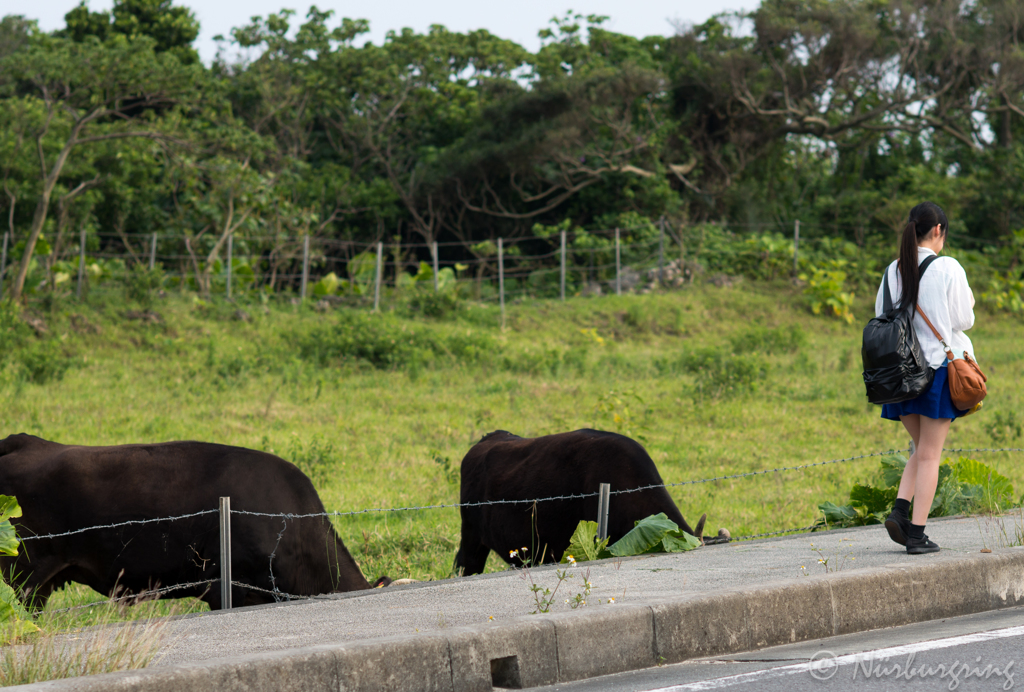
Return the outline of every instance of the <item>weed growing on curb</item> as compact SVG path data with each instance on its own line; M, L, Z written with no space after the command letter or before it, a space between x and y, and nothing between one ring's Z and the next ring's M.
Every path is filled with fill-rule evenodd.
M840 538L840 542L835 551L831 556L827 557L822 549L811 543L811 549L818 554L818 563L823 566L825 573L838 572L846 566L848 561L851 562L856 559L849 551L845 555L841 555L844 548L849 547L843 545L842 541L847 541L852 542L852 539ZM803 565L800 569L804 570Z
M536 583L531 572L528 560L522 558L523 566L520 577L529 582L529 589L534 597L536 609L529 614L548 614L556 601L556 594L564 582L574 579L576 575L570 573L568 569L555 571L557 582L554 589L541 586ZM587 605L587 600L594 585L589 581L590 571L588 568L582 575L581 589L571 598L565 599L564 603L572 609L576 609ZM510 557L517 558L529 552L528 548L524 547L519 550L510 550ZM576 566L576 560L570 554L567 558L572 567ZM609 603L614 603L614 599L609 599Z

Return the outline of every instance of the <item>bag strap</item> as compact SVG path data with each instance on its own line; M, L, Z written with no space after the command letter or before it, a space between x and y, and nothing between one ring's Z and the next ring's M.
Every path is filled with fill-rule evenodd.
M917 311L922 317L935 336L939 340L948 355L950 361L956 359L951 348L948 346L943 338L923 311L918 305L917 307Z
M886 270L883 275L883 313L887 313L891 311L893 306L888 279L888 271ZM931 255L922 262L919 267L919 281L932 262L939 258L937 255ZM919 306L917 309L920 310Z

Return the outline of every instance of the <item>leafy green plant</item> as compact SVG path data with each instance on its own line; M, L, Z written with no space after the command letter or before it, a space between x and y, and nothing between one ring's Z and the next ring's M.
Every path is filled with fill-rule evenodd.
M651 411L642 398L632 390L618 391L613 390L601 395L594 407L595 414L609 422L612 429L624 435L645 441L643 433L648 427L645 422ZM636 420L634 412L638 408L643 412L643 420ZM595 427L603 427L595 424Z
M929 512L929 518L983 512L995 512L1014 505L1012 482L985 464L963 456L954 462L947 461L940 465L936 494ZM841 507L828 501L817 505L823 516L816 525L821 528L870 525L884 522L896 498L900 479L907 461L901 454L883 458L876 483L872 485L854 484L850 494L850 503Z
M689 551L701 545L698 539L682 530L662 512L635 522L634 528L614 544L607 546L608 538L597 541L597 522L581 521L574 532L569 546L559 562L563 563L653 553L671 553Z
M32 621L32 617L19 599L15 589L6 581L0 580L0 642L5 644L16 640L28 633L35 632L39 629ZM10 520L22 516L22 511L15 497L0 494L0 554L7 556L18 556L20 543L15 528Z
M1015 276L1013 272L1007 272L1003 275L997 274L991 278L985 290L980 293L981 302L991 309L999 311L1004 311L1019 315L1024 313L1024 279L1019 276Z
M843 320L848 324L852 324L854 317L851 309L854 301L854 294L845 290L845 284L847 277L847 273L843 268L846 264L846 260L830 260L825 267L815 267L810 275L802 273L799 278L808 283L803 293L810 298L811 311L815 314L820 314L824 312Z
M611 556L606 550L609 538L597 540L598 522L580 521L571 538L570 543L563 556L562 562L567 562L570 555L577 561L591 561Z
M450 484L459 484L460 478L461 468L459 464L454 464L451 460L449 456L442 456L441 452L437 450L431 450L430 455L433 461L437 466L443 478Z

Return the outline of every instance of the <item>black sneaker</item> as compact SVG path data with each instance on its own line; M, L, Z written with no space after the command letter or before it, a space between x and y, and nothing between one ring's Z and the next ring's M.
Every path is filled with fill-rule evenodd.
M911 522L909 518L898 515L892 511L884 523L884 525L891 539L898 544L906 546Z
M936 552L940 551L940 547L929 539L926 534L920 539L908 536L906 543L906 547L907 553L912 555L930 553Z

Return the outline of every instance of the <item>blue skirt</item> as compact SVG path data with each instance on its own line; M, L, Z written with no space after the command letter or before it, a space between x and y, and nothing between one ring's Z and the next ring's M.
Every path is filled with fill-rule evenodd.
M944 418L953 419L965 415L969 411L956 409L951 399L948 382L948 368L945 362L941 367L936 370L933 381L929 389L913 399L893 404L886 404L882 406L881 418L898 421L902 415L917 414L934 419L940 419Z

